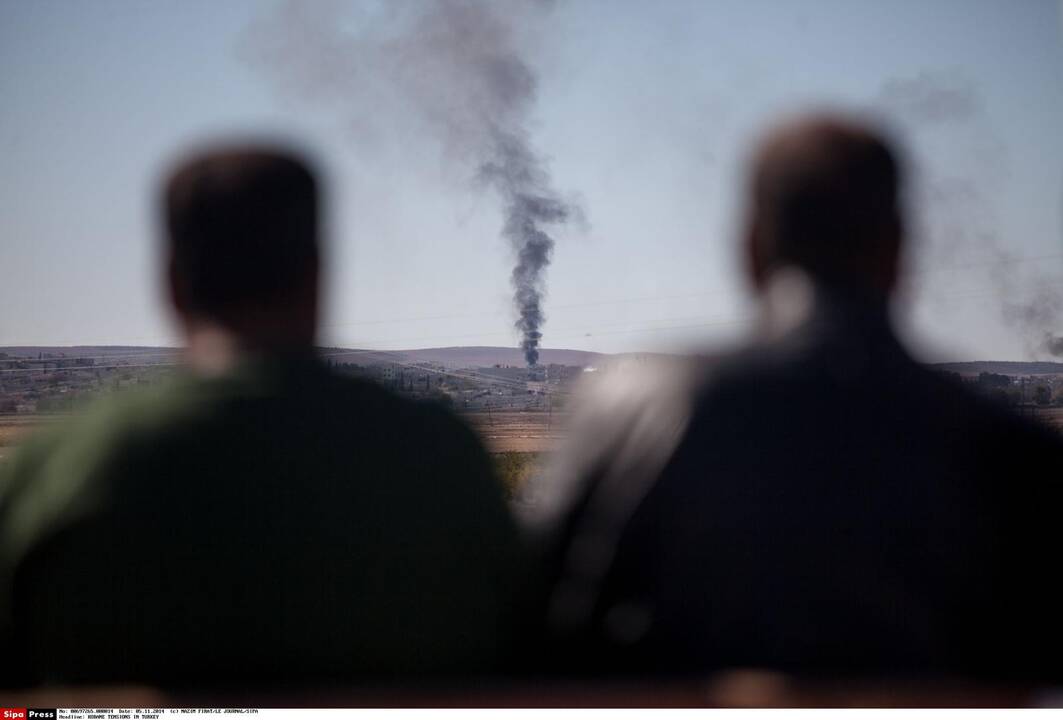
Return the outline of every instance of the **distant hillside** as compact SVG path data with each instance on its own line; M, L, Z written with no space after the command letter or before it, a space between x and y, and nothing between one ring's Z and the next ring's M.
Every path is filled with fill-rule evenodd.
M946 371L956 372L962 375L977 375L984 372L1015 376L1020 375L1051 375L1058 374L1063 375L1063 363L1057 362L1027 362L1005 361L974 361L966 362L937 363L933 365L934 368Z
M389 362L435 362L452 368L471 367L487 367L498 365L523 366L524 358L521 349L508 347L475 346L410 349L393 351L339 348L320 348L321 353L338 361L365 364ZM171 361L178 348L138 346L0 346L0 352L15 357L36 358L41 354L71 358L90 357L103 361L112 360L121 364L140 362ZM1007 375L1063 375L1063 362L970 361L933 364L933 368L968 375L978 375L981 371ZM659 353L633 353L609 354L567 349L541 349L539 363L578 366L604 366L633 359L656 358L667 357Z
M0 352L15 357L36 358L40 355L47 355L71 358L87 357L102 358L118 356L127 357L164 355L178 352L180 348L168 347L140 346L114 346L110 345L98 346L80 345L76 346L0 346Z
M339 361L366 364L388 362L434 362L453 367L489 367L497 364L520 366L524 364L523 352L516 347L458 347L428 348L392 351L343 348L319 348L320 352ZM0 352L10 356L36 359L40 355L71 358L85 357L120 360L126 363L138 359L167 358L178 352L179 348L124 346L0 346ZM606 358L620 357L585 351L561 349L542 349L540 353L540 364L553 363L578 366L592 365Z
M523 352L518 348L477 346L479 347L458 347L430 348L396 351L392 353L366 353L372 356L399 356L403 361L422 362L435 362L451 367L488 367L496 365L506 365L521 366L525 364ZM557 364L577 366L593 365L605 356L600 353L576 350L556 349L541 349L539 362L543 364Z

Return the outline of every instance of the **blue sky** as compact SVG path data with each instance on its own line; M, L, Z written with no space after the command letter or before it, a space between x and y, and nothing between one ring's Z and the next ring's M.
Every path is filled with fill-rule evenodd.
M601 2L569 0L532 24L516 23L524 56L539 74L539 96L528 118L534 145L548 158L555 185L585 207L587 226L561 231L548 276L544 346L617 352L731 342L747 330L751 308L736 252L745 162L756 134L784 114L822 106L876 111L905 143L915 176L910 205L915 221L910 280L898 308L904 331L924 357L1022 359L1036 352L1037 328L1016 321L1015 307L1032 306L1045 330L1063 331L1055 306L1063 293L1063 15L1059 2L783 2ZM516 343L509 289L510 250L498 233L501 222L497 200L472 184L470 170L433 137L418 137L397 106L379 108L350 101L360 93L340 74L312 98L290 90L262 54L262 33L285 33L280 13L305 14L322 3L280 7L272 2L72 2L0 0L0 148L0 344L163 344L177 341L158 284L154 199L161 171L184 148L214 136L250 135L286 138L311 150L328 173L330 262L323 343L387 348ZM356 29L374 9L365 3L339 4L333 15Z

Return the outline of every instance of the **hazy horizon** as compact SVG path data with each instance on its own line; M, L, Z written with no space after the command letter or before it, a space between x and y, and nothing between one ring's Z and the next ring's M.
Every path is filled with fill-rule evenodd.
M511 355L516 364L521 365L521 348L513 346L489 345L418 347L380 349L318 344L314 348L319 351L341 351L336 357L343 360L342 353L348 351L367 357L377 355L446 353L450 351L460 354L472 351L506 353ZM96 350L114 351L130 350L135 351L146 350L145 357L160 357L164 355L174 355L183 349L181 345L159 346L125 345L9 345L0 347L0 352L15 350L47 351L61 351L82 348ZM541 347L543 365L559 361L550 355L565 354L585 354L610 356L633 355L681 356L683 351L668 352L660 350L638 351L622 351L614 353L558 347ZM953 360L930 360L930 364L941 365L1017 364L1026 365L1058 365L1063 367L1063 359L1033 360L1003 360L991 358L968 358ZM93 357L85 355L66 355L70 359ZM127 359L140 355L135 353L121 357ZM708 349L727 351L726 347ZM693 348L690 352L695 352L706 348ZM357 358L351 357L349 362L358 362Z

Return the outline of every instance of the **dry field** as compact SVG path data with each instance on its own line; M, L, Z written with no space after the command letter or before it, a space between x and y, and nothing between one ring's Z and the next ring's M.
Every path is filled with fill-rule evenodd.
M1062 432L1063 432L1063 407L1053 407L1049 408L1038 408L1036 411L1038 417L1046 421Z
M563 427L567 418L564 413L530 412L511 412L471 413L463 416L479 433L491 453L516 452L545 452L553 450L563 435ZM0 460L11 452L14 445L30 431L63 416L59 415L0 415Z
M554 451L564 436L568 418L566 413L534 411L529 412L509 411L505 412L481 412L464 414L463 418L476 430L491 453L542 453ZM0 415L0 460L11 453L13 446L31 430L60 418L64 415ZM1037 415L1063 432L1063 407L1037 409Z
M63 415L0 415L0 460L11 453L14 446L28 433L48 423L63 417Z
M463 418L479 433L489 451L493 453L514 452L548 452L554 450L564 435L564 430L567 424L567 415L559 412L550 413L541 411L517 412L480 412L463 414Z

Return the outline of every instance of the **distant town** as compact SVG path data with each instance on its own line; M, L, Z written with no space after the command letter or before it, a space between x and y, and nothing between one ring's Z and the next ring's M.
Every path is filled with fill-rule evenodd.
M524 411L549 410L560 407L576 379L597 369L592 366L551 363L529 367L499 362L488 366L456 367L451 363L408 358L408 354L326 348L319 350L324 362L338 372L377 382L405 396L441 402L461 411L520 410ZM158 384L178 370L179 351L172 349L114 348L97 347L80 349L42 349L6 348L0 352L0 414L31 414L72 411L100 396L138 386Z
M564 441L571 400L581 379L607 376L651 361L664 366L680 357L655 354L608 355L583 351L543 349L539 365L528 368L519 349L494 347L459 347L398 351L319 348L320 358L337 372L377 382L408 398L443 404L462 414L495 459L497 474L515 508L520 509L523 489L546 470L549 455ZM23 347L0 347L0 464L32 431L60 419L102 397L162 383L179 370L180 351L174 348L95 346L71 347ZM937 365L933 368L1018 411L1063 431L1063 363L975 362Z
M388 351L320 348L320 358L338 372L375 381L405 396L441 402L460 412L551 411L563 408L577 381L589 373L614 371L651 355L606 355L572 350L543 350L543 363L530 368L522 364L519 351L509 348L443 348L403 351ZM0 414L10 415L70 412L100 396L138 386L160 383L177 370L180 354L178 349L104 346L87 346L70 348L22 347L0 348ZM972 362L939 364L933 367L1001 403L1032 412L1063 407L1063 362ZM1053 421L1058 413L1047 413Z

